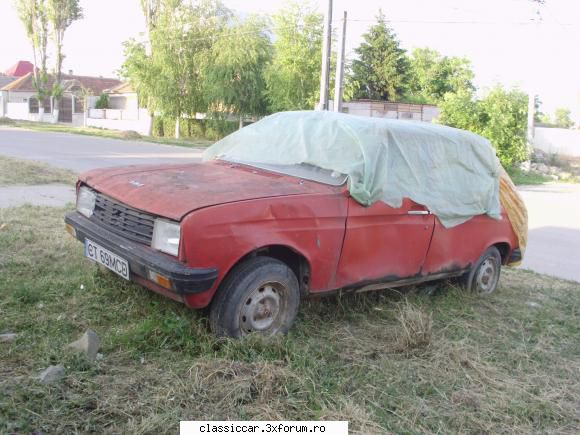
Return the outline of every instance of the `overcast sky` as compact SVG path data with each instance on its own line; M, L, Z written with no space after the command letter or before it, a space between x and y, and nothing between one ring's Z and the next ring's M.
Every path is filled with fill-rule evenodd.
M380 7L387 16L405 49L427 46L447 55L466 56L473 62L477 86L484 89L498 82L508 85L516 85L526 90L533 86L544 103L543 110L550 113L557 107L564 106L573 110L576 120L580 123L580 0L546 0L540 25L535 19L537 7L528 0L379 0L334 0L334 26L338 26L344 10L348 11L350 20L347 33L347 49L352 55L352 49L360 43L360 36L372 22ZM143 32L144 24L138 0L81 0L85 18L73 24L65 36L64 50L65 54L64 71L71 69L77 74L115 76L123 60L122 42ZM0 71L5 70L18 60L32 60L30 45L15 12L12 0L0 0ZM283 5L284 0L223 0L226 5L242 13L273 13ZM328 0L313 0L322 12Z

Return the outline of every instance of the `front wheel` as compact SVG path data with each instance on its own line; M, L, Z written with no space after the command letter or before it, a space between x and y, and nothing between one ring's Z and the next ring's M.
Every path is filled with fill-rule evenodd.
M232 270L220 287L210 308L210 327L217 336L228 336L239 338L251 333L257 333L268 336L287 333L294 321L297 313L300 297L298 281L292 270L285 264L278 260L268 257L254 257L242 263Z
M471 270L464 277L464 285L467 290L475 293L484 294L490 294L496 290L499 281L501 268L501 256L499 251L496 247L492 246L485 251Z

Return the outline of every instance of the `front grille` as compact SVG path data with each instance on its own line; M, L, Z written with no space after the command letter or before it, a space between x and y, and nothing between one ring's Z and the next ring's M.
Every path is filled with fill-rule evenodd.
M129 207L100 193L96 192L96 199L94 211L90 219L103 225L102 226L115 233L130 240L145 244L150 246L152 240L155 217L151 215Z

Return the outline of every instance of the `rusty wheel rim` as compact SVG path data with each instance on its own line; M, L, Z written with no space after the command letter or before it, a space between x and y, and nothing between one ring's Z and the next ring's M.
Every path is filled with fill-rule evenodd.
M262 333L275 332L280 326L286 304L286 289L281 283L275 282L268 282L255 289L246 297L240 313L240 322L241 330L246 334L254 332Z
M477 272L476 279L476 287L479 293L488 294L492 292L495 288L497 282L498 274L498 267L496 263L492 258L487 258L480 266Z

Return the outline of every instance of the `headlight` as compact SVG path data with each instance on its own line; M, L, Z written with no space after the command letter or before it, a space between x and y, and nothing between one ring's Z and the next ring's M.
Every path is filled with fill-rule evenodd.
M154 228L151 248L176 256L178 256L179 251L180 233L180 224L160 219L155 219Z
M95 207L96 195L93 191L86 187L81 187L78 194L77 201L77 211L89 218L92 216Z

